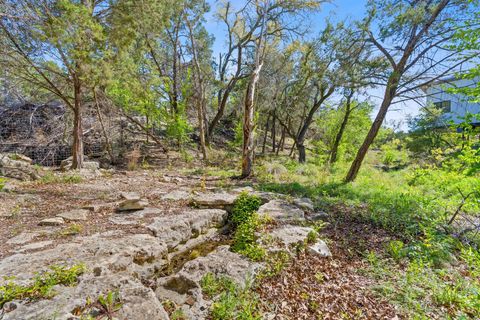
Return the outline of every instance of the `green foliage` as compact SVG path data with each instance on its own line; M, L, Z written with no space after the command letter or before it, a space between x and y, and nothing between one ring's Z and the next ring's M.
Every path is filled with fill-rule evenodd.
M239 286L231 279L223 276L217 277L210 273L208 273L202 278L201 282L202 290L209 298L214 300L210 313L211 318L215 320L232 320L236 319L249 320L258 320L262 319L259 306L259 302L257 296L251 291L251 287L248 282L244 288Z
M78 264L70 267L64 266L51 266L50 271L40 274L38 274L30 281L31 283L27 285L18 285L11 279L0 287L0 307L4 305L7 302L14 300L18 300L31 299L35 300L39 299L50 298L56 294L51 290L54 286L59 285L72 286L76 284L79 276L85 272L86 268L84 264Z
M257 214L253 213L253 214L237 226L233 238L232 250L246 256L247 257L254 261L261 261L265 257L266 251L255 241L257 240L256 233L258 229L263 223L259 218Z
M318 234L317 232L312 230L313 231L310 231L307 235L307 243L312 244L316 242L318 238Z
M118 291L109 291L105 296L101 294L98 298L98 304L101 308L101 312L110 320L110 319L114 320L114 314L119 310L120 310L123 304L121 301L121 298Z
M258 196L254 195L249 195L248 192L242 192L237 198L234 203L230 219L234 226L238 226L252 217L254 213L258 210L261 205L261 200Z
M7 180L5 178L1 178L0 176L0 190L1 192L4 187Z
M406 256L405 251L405 247L403 242L398 240L393 240L388 243L386 249L390 256L397 261L398 261Z

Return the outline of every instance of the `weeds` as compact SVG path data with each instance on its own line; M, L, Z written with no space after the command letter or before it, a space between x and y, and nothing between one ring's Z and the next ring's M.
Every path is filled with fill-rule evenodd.
M70 267L62 266L51 266L49 271L35 276L29 285L19 285L13 282L13 278L7 279L5 280L10 280L0 287L0 308L7 302L14 300L26 300L24 299L34 300L54 297L55 293L52 289L54 286L59 285L72 286L76 284L79 276L85 272L86 268L84 264L78 264Z
M214 301L210 311L210 315L213 320L231 320L235 319L252 320L258 320L262 318L260 311L258 297L251 291L251 284L248 280L244 288L238 285L230 278L223 276L217 277L210 273L208 273L202 278L201 283L202 290L206 296Z

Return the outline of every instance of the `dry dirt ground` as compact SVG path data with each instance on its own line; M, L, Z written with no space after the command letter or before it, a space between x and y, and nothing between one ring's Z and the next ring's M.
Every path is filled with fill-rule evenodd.
M144 226L160 215L169 215L173 217L188 208L187 200L172 201L162 200L162 196L172 191L183 190L190 192L213 189L234 187L238 181L213 177L186 175L178 169L166 170L112 171L91 179L86 179L79 183L16 183L14 192L0 192L0 260L17 252L32 252L52 247L59 243L74 241L78 235L90 235L100 232L121 230L125 233L150 233ZM364 224L340 219L324 229L321 238L326 240L333 254L333 258L320 258L302 254L289 266L277 276L263 280L255 289L261 298L267 312L274 310L276 315L275 319L398 319L397 312L393 306L372 294L369 288L374 284L372 280L358 272L364 265L361 253L365 246L374 248L384 241L387 235ZM148 207L156 209L133 222L125 220L116 211L122 192L136 192L149 201ZM67 222L59 226L38 226L42 219L54 217L60 213L84 207L91 207L86 221ZM44 246L37 248L30 248L27 244L42 242ZM21 241L11 241L17 238Z

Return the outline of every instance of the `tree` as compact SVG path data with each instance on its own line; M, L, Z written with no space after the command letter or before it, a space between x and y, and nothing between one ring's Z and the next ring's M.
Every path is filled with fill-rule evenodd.
M369 1L369 15L363 27L367 35L367 41L377 49L380 55L384 56L389 62L389 68L377 84L384 86L383 98L377 115L345 178L346 183L355 180L364 158L380 129L391 104L416 99L421 87L433 82L450 73L454 72L467 61L473 58L473 54L466 56L459 60L460 50L452 50L449 45L457 31L466 28L465 20L475 9L477 5L467 0L403 1L383 0L383 1ZM377 23L378 36L374 36L373 20Z
M19 17L4 16L0 17L0 35L2 39L4 55L1 61L2 65L9 70L9 75L13 77L49 92L60 99L72 110L74 117L72 152L73 159L72 164L72 169L81 169L83 162L83 138L82 115L89 86L89 79L97 73L102 73L102 61L105 56L105 21L100 8L107 6L107 1L95 1L83 0L78 2L64 0L52 1L44 0L38 1L20 0L4 2L9 11L16 12Z

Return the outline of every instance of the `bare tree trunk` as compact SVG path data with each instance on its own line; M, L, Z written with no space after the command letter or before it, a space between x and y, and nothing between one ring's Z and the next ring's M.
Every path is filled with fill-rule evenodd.
M254 153L254 106L255 88L259 78L261 68L263 64L259 64L256 68L253 73L250 81L248 84L244 108L243 135L242 163L242 172L241 177L244 178L249 177L252 173Z
M346 103L346 108L344 116L340 127L335 138L334 144L333 144L329 161L331 165L337 161L337 159L338 149L347 125L351 112L351 99L352 95L348 95Z
M276 149L276 116L275 111L274 109L272 116L273 116L272 131L272 152L274 153Z
M285 140L286 136L286 129L284 128L282 128L281 138L280 140L279 147L277 149L276 155L278 155L280 151L284 151Z
M270 114L269 114L266 121L265 128L264 136L263 140L262 149L262 154L265 154L267 138L268 136L269 126Z
M306 161L306 152L305 147L302 140L297 143L297 149L299 153L299 157L298 159L300 163L305 163Z
M396 86L393 89L392 86L387 86L383 102L377 115L362 145L359 149L357 153L356 157L352 163L348 173L345 179L345 182L353 182L357 176L363 161L368 151L370 146L373 142L379 131L387 113L390 105L393 99Z
M77 81L75 81L74 88L74 109L73 107L74 115L73 142L72 149L72 164L71 169L81 169L83 166L84 149L83 140L82 114L82 99L81 84Z

